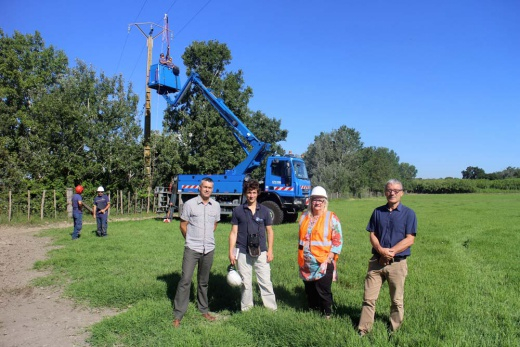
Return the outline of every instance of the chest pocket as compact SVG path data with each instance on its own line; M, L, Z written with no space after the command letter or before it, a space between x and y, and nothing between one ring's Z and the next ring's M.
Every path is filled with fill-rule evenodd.
M216 222L217 218L217 213L214 211L212 211L208 213L207 219L207 223L215 224L214 223Z

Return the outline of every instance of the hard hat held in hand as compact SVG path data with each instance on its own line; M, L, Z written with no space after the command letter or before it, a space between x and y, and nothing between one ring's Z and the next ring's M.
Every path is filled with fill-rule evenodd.
M228 273L226 277L227 281L228 284L233 287L238 287L242 285L242 279L239 273L238 273L233 265L229 265L228 268Z

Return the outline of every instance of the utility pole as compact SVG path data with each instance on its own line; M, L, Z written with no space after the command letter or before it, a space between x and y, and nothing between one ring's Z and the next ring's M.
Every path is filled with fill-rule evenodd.
M144 133L144 172L148 180L149 189L151 189L152 182L151 167L151 151L150 144L151 122L151 90L148 85L150 76L150 68L152 60L153 46L153 40L164 32L168 33L168 28L163 27L151 22L147 22L143 23L133 23L129 24L129 32L132 25L137 27L146 38L147 40L147 55L146 78L146 87L145 110ZM147 35L141 26L150 25L150 30ZM154 27L158 27L162 30L153 37ZM167 24L167 16L165 13L165 20Z

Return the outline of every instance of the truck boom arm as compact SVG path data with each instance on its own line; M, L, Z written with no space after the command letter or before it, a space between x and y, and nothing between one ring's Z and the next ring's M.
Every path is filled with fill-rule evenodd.
M247 174L251 172L260 165L270 149L271 145L267 143L260 141L247 127L225 104L222 99L218 98L207 88L203 84L198 73L193 71L186 83L172 101L168 94L162 94L170 106L177 107L188 92L190 91L193 84L199 88L204 96L219 113L233 131L234 136L247 155L245 159L231 170L226 170L226 174ZM250 151L242 138L251 146Z

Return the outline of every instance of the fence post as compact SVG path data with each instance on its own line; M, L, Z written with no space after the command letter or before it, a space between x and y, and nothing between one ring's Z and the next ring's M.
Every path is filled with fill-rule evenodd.
M28 221L30 221L30 190L28 190L28 199L27 197L28 205Z
M131 212L131 193L132 192L128 191L128 197L127 201L128 199L127 205L128 203L127 212L129 215Z
M124 212L124 205L123 196L123 192L121 189L120 194L121 209L121 213L123 216Z
M11 221L12 217L12 192L13 191L9 190L9 203L8 214L8 218L9 222Z
M73 188L66 188L66 200L67 212L68 218L72 218L73 216L72 198L73 196Z
M56 220L57 216L57 210L56 195L56 191L54 188L53 192L54 202L54 217Z
M44 209L45 195L46 191L44 190L43 189L41 204L41 213L40 211L41 216L41 220L43 220L44 214Z
M151 187L148 187L147 203L147 214L149 213L150 207L150 195Z
M114 208L117 214L119 214L119 190L116 190L116 195Z

